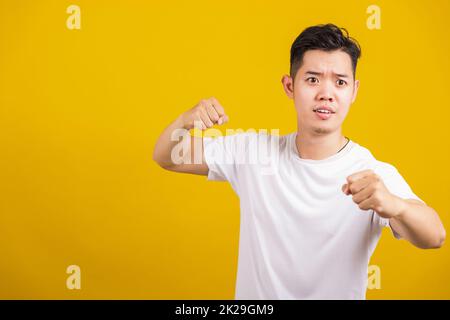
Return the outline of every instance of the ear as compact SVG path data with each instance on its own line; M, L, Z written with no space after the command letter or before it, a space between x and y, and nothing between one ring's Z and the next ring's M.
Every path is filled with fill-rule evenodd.
M288 75L284 75L281 80L283 87L284 90L287 96L291 99L293 99L294 95L294 86L293 79Z
M355 101L358 91L360 82L358 81L360 80L355 80L353 94L351 103L353 103Z

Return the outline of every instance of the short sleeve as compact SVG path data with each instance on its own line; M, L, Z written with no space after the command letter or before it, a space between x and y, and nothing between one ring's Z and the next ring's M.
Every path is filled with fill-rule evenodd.
M425 203L425 202L416 195L412 190L406 181L403 177L395 167L389 164L380 162L380 163L375 170L375 173L379 175L382 179L388 190L395 195L403 199L415 199Z
M389 219L379 216L376 212L372 210L374 219L377 224L378 225L382 227L389 227L393 235L396 239L401 239L401 237L391 226L389 222Z
M393 165L383 162L379 162L375 169L375 173L379 175L383 181L388 190L393 194L403 199L414 199L420 201L425 204L425 202L416 195L403 177L397 169ZM390 224L388 219L378 216L378 214L374 212L378 221L380 225L385 226L390 228L395 238L400 239L400 235L395 232L392 228Z
M208 166L209 170L207 179L215 181L228 181L236 192L239 193L239 171L243 168L242 164L247 163L247 156L254 154L254 145L257 140L255 134L251 133L237 133L237 134L215 137L217 138L205 137L203 138L204 150L204 155L205 161Z
M209 169L208 175L207 179L215 181L228 181L233 180L235 174L235 159L234 146L236 138L235 136L220 136L216 138L204 137L203 140L205 161Z

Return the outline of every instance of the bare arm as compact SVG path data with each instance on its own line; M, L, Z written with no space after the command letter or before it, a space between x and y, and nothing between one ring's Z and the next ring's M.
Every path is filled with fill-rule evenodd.
M172 171L202 175L207 175L209 170L204 158L203 147L203 138L190 135L189 130L197 127L202 130L212 127L215 124L223 124L227 122L228 118L219 102L214 98L201 100L196 106L182 114L164 129L157 141L154 148L153 156L153 160L159 164L162 168Z
M413 199L403 199L389 192L382 179L371 170L363 170L347 177L347 184L343 185L342 190L347 195L351 195L354 202L363 210L373 210L380 216L389 220L392 229L402 237L421 249L440 248L445 240L446 232L444 227L438 215L432 208L417 200Z
M438 215L435 210L420 201L413 199L407 199L407 200L399 198L395 201L399 201L399 213L393 217L389 219L392 228L401 236L416 246L423 249L430 248L440 248L444 243L446 236L446 231Z

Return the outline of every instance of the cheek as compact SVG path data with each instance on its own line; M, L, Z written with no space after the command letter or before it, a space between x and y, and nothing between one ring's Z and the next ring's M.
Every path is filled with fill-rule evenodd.
M342 121L346 118L348 113L349 109L348 107L341 107L340 111L339 112L339 119Z
M349 105L346 103L348 102L339 101L338 103L338 107L339 109L337 115L339 117L335 118L341 123L345 120L349 111Z
M349 87L341 91L337 94L338 98L341 100L343 104L349 105L351 102L353 94L353 88L351 87Z
M307 106L305 107L311 106L314 102L315 97L317 93L316 92L315 88L311 87L303 86L296 86L294 89L294 98L296 106Z

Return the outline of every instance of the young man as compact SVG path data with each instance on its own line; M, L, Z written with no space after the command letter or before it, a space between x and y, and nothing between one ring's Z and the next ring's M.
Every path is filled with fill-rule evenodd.
M283 76L282 83L287 96L293 100L297 113L298 131L284 136L252 133L243 133L215 138L203 138L204 148L196 164L193 151L202 146L202 138L191 136L188 130L193 128L196 121L203 130L229 120L223 108L215 98L206 99L180 116L164 130L155 146L153 159L163 168L178 172L207 175L210 180L228 180L240 199L241 216L238 269L235 299L365 299L368 263L379 239L383 226L389 226L396 238L403 238L420 248L440 248L445 240L445 230L436 212L416 196L394 166L375 159L369 150L342 135L341 126L358 92L359 81L354 78L360 51L358 43L334 24L307 27L292 44L290 75ZM277 148L270 148L267 162L249 161L248 156L256 155L275 140ZM172 141L171 134L177 129L186 129L184 142ZM174 148L179 148L183 142L185 151L181 160L174 160Z

